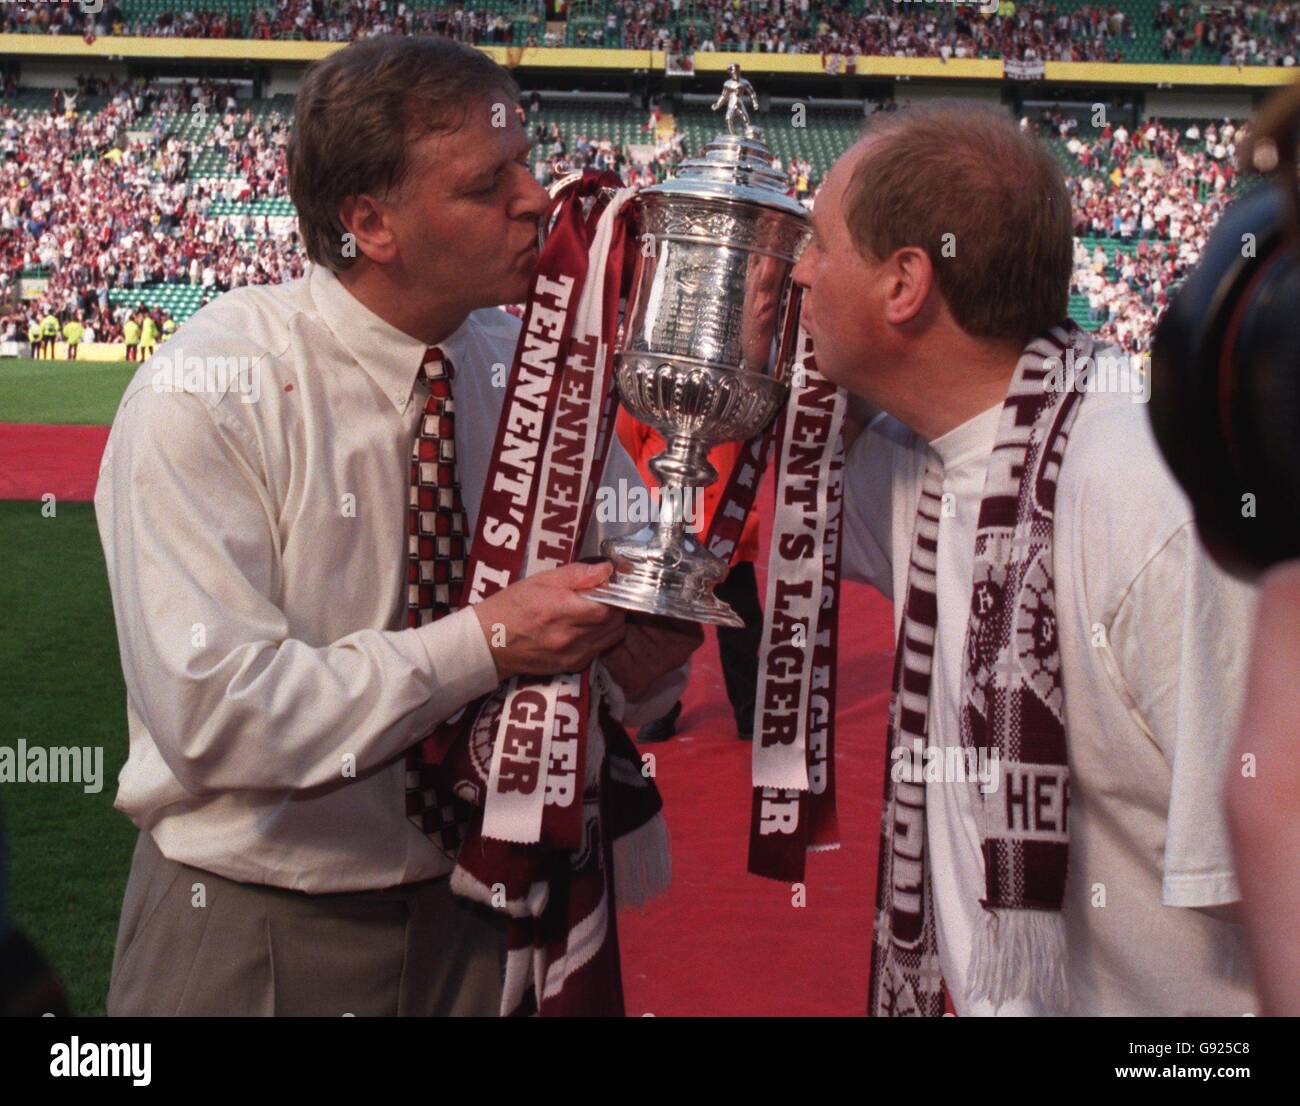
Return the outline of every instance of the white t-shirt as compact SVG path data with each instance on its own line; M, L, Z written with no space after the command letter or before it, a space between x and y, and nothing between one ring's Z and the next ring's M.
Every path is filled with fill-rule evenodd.
M1240 927L1196 909L1239 899L1220 792L1240 704L1255 590L1217 571L1196 538L1190 508L1159 454L1143 407L1126 394L1095 392L1086 397L1071 432L1060 474L1054 535L1055 586L1070 765L1069 858L1066 897L1068 1007L1057 1011L1025 999L996 1009L966 999L966 980L974 928L981 922L984 875L976 810L978 783L927 782L927 857L931 865L942 970L958 1014L1242 1015L1256 1009ZM960 746L958 709L979 505L1000 414L1000 403L928 445L896 420L882 415L854 442L845 470L844 573L895 598L895 628L899 622L921 482L932 448L945 465L937 555L938 629L929 713L931 746Z

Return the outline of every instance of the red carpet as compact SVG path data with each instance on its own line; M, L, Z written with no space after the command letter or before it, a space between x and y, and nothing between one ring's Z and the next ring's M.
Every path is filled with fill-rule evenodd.
M677 737L650 747L673 839L673 883L667 895L643 912L625 911L619 917L627 1006L631 1015L859 1015L865 1012L884 761L883 744L893 650L890 604L860 585L845 584L840 629L836 767L841 849L809 856L803 907L795 906L792 887L746 874L750 746L736 739L712 631L696 656ZM91 500L108 427L0 424L0 499L37 499L50 492L60 500ZM759 577L764 584L771 495L770 476L759 502L764 515Z
M59 501L89 501L93 499L100 459L109 433L107 426L0 423L0 499L17 500L38 500L50 492Z
M749 780L750 746L736 739L712 630L696 656L677 737L641 748L656 755L655 770L673 840L673 881L669 893L642 912L622 911L619 921L628 1014L635 1015L860 1015L865 1014L883 778L884 747L889 681L893 660L892 619L889 602L863 585L846 584L842 592L838 685L836 779L841 849L808 856L805 906L796 908L791 886L749 875L745 872L750 801ZM758 503L765 517L759 572L762 595L771 499L770 476Z

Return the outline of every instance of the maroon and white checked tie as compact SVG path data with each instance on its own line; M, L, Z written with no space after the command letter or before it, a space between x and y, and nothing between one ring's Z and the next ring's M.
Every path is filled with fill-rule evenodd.
M429 393L413 446L410 468L410 496L408 509L407 604L406 626L412 629L434 621L459 608L467 558L466 522L456 467L455 421L451 385L454 367L437 346L428 349L417 379L428 384ZM419 744L408 752L406 760L406 810L408 817L446 851L454 855L460 844L460 829L467 812L435 787L434 768L424 762Z

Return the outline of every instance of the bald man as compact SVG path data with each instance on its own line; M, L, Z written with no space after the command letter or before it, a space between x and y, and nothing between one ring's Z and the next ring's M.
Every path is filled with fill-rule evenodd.
M881 413L853 443L845 469L844 572L893 598L898 631L870 1003L874 1015L942 1015L945 989L958 1014L1241 1015L1257 1008L1232 904L1239 898L1220 790L1241 698L1244 650L1255 595L1214 568L1196 538L1191 511L1157 451L1143 406L1145 375L1068 322L1067 307L1073 248L1070 202L1051 154L997 109L941 103L882 116L835 166L815 202L814 238L795 271L821 371Z

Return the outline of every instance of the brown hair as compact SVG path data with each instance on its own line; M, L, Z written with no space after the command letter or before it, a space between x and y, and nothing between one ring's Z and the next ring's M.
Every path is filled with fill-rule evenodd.
M1070 201L1060 169L1050 152L999 108L958 101L941 101L876 116L864 132L866 144L844 193L845 218L858 252L881 261L904 246L921 247L931 259L938 286L957 324L971 336L1026 342L1067 317L1069 284L1073 265L1073 232Z
M517 105L520 91L509 72L478 50L438 36L382 37L355 42L311 66L296 97L293 126L287 151L289 193L298 214L300 231L308 258L337 272L352 266L356 258L343 253L345 229L338 217L343 199L367 192L382 194L400 186L410 166L409 146L427 134L457 131L475 99L498 95Z

